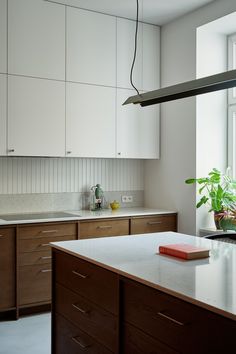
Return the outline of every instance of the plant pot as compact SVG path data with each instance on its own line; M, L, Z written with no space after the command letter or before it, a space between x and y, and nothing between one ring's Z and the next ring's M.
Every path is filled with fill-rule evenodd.
M221 227L220 222L223 217L224 219L224 214L221 210L220 212L214 212L214 219L215 225L217 230L221 230Z

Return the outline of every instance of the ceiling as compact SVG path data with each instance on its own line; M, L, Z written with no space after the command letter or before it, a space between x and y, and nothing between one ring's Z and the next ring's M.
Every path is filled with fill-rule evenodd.
M216 0L139 0L140 6L140 20L145 22L154 24L161 25L165 24L182 15L192 11L202 6ZM57 2L82 8L96 11L112 15L133 19L135 19L136 13L136 0L50 0Z

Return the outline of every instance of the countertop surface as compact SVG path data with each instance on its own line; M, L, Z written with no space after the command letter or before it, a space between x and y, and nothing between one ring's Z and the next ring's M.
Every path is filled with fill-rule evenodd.
M22 213L20 219L16 218L20 214L6 214L6 216L11 215L11 221L7 220L4 220L4 215L0 215L0 225L9 225L31 223L53 222L66 221L80 220L93 219L111 218L124 217L129 217L147 215L152 215L171 214L176 213L176 211L172 211L161 209L152 209L141 207L138 208L122 208L114 211L110 209L106 209L99 211L95 211L83 210L63 211L63 213L67 213L71 215L67 217L53 217L47 218L45 212L45 218L42 217L38 218L38 213L34 213L30 214L30 218L28 217L29 213L25 213L25 218L26 219L22 218ZM14 221L14 215L16 219Z
M234 320L236 320L236 245L222 242L209 240L198 237L171 232L164 232L160 233L145 234L132 236L126 236L68 241L52 243L53 247L75 256L86 260L134 280L165 292L176 297L197 305ZM171 243L186 243L209 248L211 253L209 258L187 261L172 257L158 254L159 245L169 244Z

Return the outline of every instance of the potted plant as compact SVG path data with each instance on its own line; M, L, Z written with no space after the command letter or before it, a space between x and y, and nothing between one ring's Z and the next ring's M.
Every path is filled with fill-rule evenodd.
M196 206L198 208L205 204L209 204L209 212L214 212L214 218L217 230L221 228L220 221L224 218L235 218L236 212L236 181L231 178L229 174L229 169L227 169L225 174L221 173L218 169L214 168L209 173L207 177L199 178L192 178L185 180L185 183L190 184L197 183L200 187L197 192L202 196Z

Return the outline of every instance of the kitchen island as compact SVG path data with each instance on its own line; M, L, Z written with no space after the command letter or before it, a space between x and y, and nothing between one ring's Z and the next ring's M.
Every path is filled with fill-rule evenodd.
M236 330L236 245L199 238L172 232L164 232L142 235L104 238L61 242L53 243L53 282L52 291L53 295L52 314L52 353L125 353L129 354L144 353L184 353L188 354L221 353L234 353L234 337ZM187 261L158 254L159 245L182 242L210 248L210 258Z

